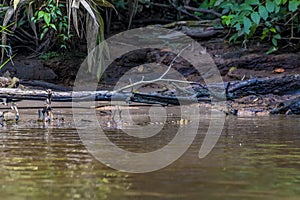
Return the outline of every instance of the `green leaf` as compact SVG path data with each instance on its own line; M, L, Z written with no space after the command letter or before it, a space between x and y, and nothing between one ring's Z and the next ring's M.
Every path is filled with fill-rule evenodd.
M218 0L215 2L213 7L219 6L223 1L224 0Z
M250 16L253 22L258 25L260 22L260 14L259 16L258 12L254 12L250 14L252 15Z
M10 61L12 61L12 60L16 55L15 53L14 55L4 61L0 66L0 71L1 69L2 68Z
M244 27L244 32L248 35L250 33L250 29L252 25L252 23L248 17L244 17L243 21Z
M222 23L228 26L230 25L232 17L231 15L226 16L225 14L223 17L222 15Z
M270 21L265 21L265 26L268 27L272 27L272 23L271 25Z
M274 2L270 0L267 0L266 3L266 8L269 13L270 13L274 12L275 6Z
M57 29L55 25L53 24L49 24L50 27L57 31Z
M277 47L274 46L270 48L267 52L267 54L270 54L276 51L277 51Z
M276 5L275 8L274 14L275 12L276 14L279 13L280 9L281 9L280 5Z
M48 30L48 28L45 28L42 32L40 36L40 40L42 40L47 32Z
M259 3L259 0L246 0L245 3L251 5L259 5L260 1Z
M210 0L209 3L209 8L213 8L215 4L216 0Z
M62 16L62 14L60 10L58 10L57 9L56 14Z
M283 0L275 0L276 5L280 5L282 1Z
M63 49L67 49L66 45L63 44L59 46L61 47L59 48Z
M272 40L272 44L277 47L278 46L277 39L273 37Z
M261 17L265 20L268 18L268 12L264 6L259 6L259 7L258 11Z
M58 25L58 29L60 33L62 31L63 23L61 21Z
M240 10L243 11L248 11L246 10L251 11L253 10L252 6L251 6L248 4L247 4L244 3L240 5Z
M261 40L265 39L268 33L269 33L269 29L264 29L261 36Z
M50 13L44 13L44 20L47 25L49 25L51 20L51 16Z
M271 31L269 32L276 33L276 29L273 27L269 29Z
M280 40L281 39L281 35L280 34L276 34L275 36L274 34L274 38Z
M241 30L241 25L238 23L234 25L234 27L237 31Z
M43 11L39 11L38 14L38 19L37 17L38 20L42 18L44 16L45 12Z
M299 5L300 5L300 1L298 0L290 0L289 3L288 7L289 11L294 12L297 10Z

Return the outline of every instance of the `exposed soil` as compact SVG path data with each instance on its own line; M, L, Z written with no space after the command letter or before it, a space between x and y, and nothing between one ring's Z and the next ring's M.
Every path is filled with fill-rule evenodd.
M209 41L207 42L199 42L202 46L206 47L207 51L214 60L222 76L224 81L246 80L252 78L270 77L279 75L300 74L300 52L279 52L276 54L268 55L265 53L269 47L261 45L261 46L254 45L243 51L241 47L233 46L227 44L220 41L217 42ZM107 87L114 84L122 75L132 68L147 63L158 62L166 55L165 51L149 49L144 51L136 51L124 56L120 59L115 61L106 71L104 77L100 83L100 87ZM56 58L44 61L43 60L44 66L51 68L58 76L59 82L71 87L80 65L83 61L83 57L73 57L70 59L61 60ZM188 81L200 81L201 79L200 74L188 63L178 59L178 61L174 63L173 68L184 76ZM163 59L163 64L168 65L174 57L172 55ZM158 68L156 72L157 74L164 73Z
M241 46L236 46L230 45L219 39L212 39L204 42L200 40L200 43L207 51L214 60L225 82L231 82L245 80L255 78L271 77L295 74L300 74L300 52L289 52L285 49L275 54L269 55L265 53L269 47L265 45L251 45L244 51ZM69 53L63 55L45 59L33 58L29 59L21 56L15 58L15 63L26 66L31 66L42 65L35 70L40 70L39 74L41 79L72 89L73 84L78 70L81 64L85 58L83 54L75 54ZM99 85L99 89L112 89L122 76L127 72L134 67L143 65L143 72L147 71L146 63L161 62L168 66L175 56L174 54L158 49L146 49L129 53L116 60L109 66L101 80ZM299 94L275 95L277 94L260 95L254 94L249 96L245 96L228 103L229 112L233 114L246 115L268 115L272 109L281 103L299 96ZM181 58L178 58L172 67L184 76L185 80L203 83L201 76L188 62ZM156 77L164 73L165 68L158 67L157 70L149 69L149 73ZM3 74L6 70L10 71L10 75L20 75L14 68L7 67L2 69ZM163 87L154 85L148 87L149 90L160 91ZM21 74L25 77L32 72L23 70ZM52 79L42 77L47 77L47 73L51 74ZM35 75L33 79L38 79ZM290 110L285 113L289 114Z
M255 78L268 77L286 74L300 74L300 52L285 52L284 49L276 54L268 55L265 53L269 47L265 45L251 45L247 50L243 50L240 46L229 45L222 40L216 39L212 39L208 41L200 41L200 44L204 47L214 60L221 74L224 81L246 80L250 78ZM83 53L76 53L72 52L45 59L35 58L27 58L21 55L14 58L15 66L9 65L1 70L0 74L10 70L11 76L17 76L23 79L39 79L69 87L72 87L74 81L78 70L85 58ZM130 53L115 61L106 71L100 83L100 88L105 89L117 82L122 75L132 68L146 63L159 62L166 54L166 52L159 50L148 49L143 51L137 51ZM173 68L184 76L188 81L201 81L201 75L187 62L179 59L174 63ZM163 59L163 64L168 65L174 57L174 54ZM32 71L28 70L28 66L34 66L35 70L35 76L32 75ZM163 72L159 68L155 71L158 75ZM24 70L15 70L19 66Z

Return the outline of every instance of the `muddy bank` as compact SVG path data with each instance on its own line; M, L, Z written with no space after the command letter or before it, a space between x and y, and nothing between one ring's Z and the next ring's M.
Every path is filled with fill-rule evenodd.
M263 44L250 45L246 50L238 46L230 45L219 39L212 39L204 42L200 41L201 44L214 60L219 70L225 85L230 83L229 92L226 97L228 110L227 113L232 114L258 115L279 114L299 114L299 102L296 100L290 102L291 100L299 98L300 89L299 73L300 75L300 53L284 51L271 55L265 53L269 47ZM16 57L14 65L10 64L1 69L0 74L6 76L12 77L17 76L20 80L20 85L24 90L37 89L43 90L50 88L56 91L65 91L72 90L73 83L79 68L84 59L83 54L66 54L62 56L52 57L45 59L29 59L23 56ZM158 65L157 68L147 68L146 63L160 63L167 66L171 63L176 55L166 50L158 49L144 49L126 54L114 61L107 69L101 79L98 86L98 90L113 90L115 86L120 80L122 76L130 71L135 75L141 73L146 73L150 74L154 77L159 77L166 70ZM170 84L160 84L155 83L144 86L130 95L132 102L153 103L160 103L163 105L170 105L175 103L165 101L169 95L183 94L178 87L169 87ZM172 68L178 72L183 76L185 81L195 82L205 86L205 83L199 72L189 63L179 56L173 64ZM199 94L201 105L205 98L205 102L209 104L210 100L209 91L195 91ZM139 99L139 92L149 93L157 99L151 100ZM127 79L123 84L130 84ZM5 97L5 93L1 93L1 97ZM284 107L275 112L274 109ZM4 87L10 84L4 83ZM259 80L265 80L263 83Z

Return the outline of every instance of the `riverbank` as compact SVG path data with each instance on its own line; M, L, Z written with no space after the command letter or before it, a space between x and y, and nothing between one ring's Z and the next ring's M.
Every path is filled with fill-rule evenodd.
M199 41L200 43L214 61L221 75L224 82L229 85L241 85L237 92L234 88L227 94L227 110L222 109L225 113L243 116L263 115L276 114L300 114L298 101L300 90L299 82L300 66L300 53L283 49L275 54L269 55L265 53L270 46L263 44L255 44L249 45L246 50L237 45L233 46L220 39L211 39L204 42ZM29 58L24 55L17 56L14 60L14 65L11 63L1 69L1 74L10 77L18 77L24 90L39 89L43 90L50 88L56 91L71 91L79 68L84 59L84 53L72 53L61 54L57 53L48 54L38 58ZM122 76L134 67L138 67L136 74L148 70L142 64L156 62L163 60L162 64L169 65L176 56L165 50L153 49L145 49L143 50L135 51L123 56L108 67L98 85L98 90L107 90L112 91ZM172 68L178 72L184 77L185 81L190 81L205 86L205 83L199 72L188 63L179 57L173 64ZM172 92L176 94L178 88L174 90L165 85L161 85L155 83L141 87L138 92L146 92L150 94L157 92L167 98ZM150 73L160 75L164 73L164 68L158 66L157 68L152 68ZM159 100L160 96L156 102L142 101L149 104L160 103L163 105L174 104L171 102ZM205 104L209 103L209 93L208 95L201 96L208 99ZM131 101L141 102L133 97ZM201 94L204 91L196 91ZM201 99L199 103L204 103ZM265 80L264 84L261 80ZM6 96L3 92L2 96Z

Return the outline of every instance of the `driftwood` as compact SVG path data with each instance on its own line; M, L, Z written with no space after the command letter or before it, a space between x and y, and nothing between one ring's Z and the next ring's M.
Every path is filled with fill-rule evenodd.
M273 114L300 114L300 97L298 97L291 100L288 100L284 102L279 104L278 107L273 109L270 113Z
M98 91L94 92L90 91L82 91L80 92L53 92L52 99L53 102L70 102L74 101L78 102L83 101L81 102L88 101L119 101L136 102L152 104L159 104L166 105L170 104L172 105L187 104L196 103L196 97L192 96L184 97L168 96L160 94L135 93L127 92L119 92L119 93L108 91ZM46 99L48 94L46 91L40 90L28 90L18 89L4 88L0 88L0 98L6 99L17 100L40 100L42 101ZM203 101L208 102L211 100L208 98L198 98L198 101Z
M300 91L300 74L295 74L297 75L280 76L276 77L266 78L250 79L246 81L238 82L234 83L228 90L228 92L232 94L234 98L239 98L243 96L253 95L253 94L257 95L261 95L272 94L278 95L293 94Z
M147 93L127 92L121 90L115 91L96 91L56 92L58 91L53 92L52 101L62 102L81 101L119 101L136 102L152 104L172 105L187 104L195 103L196 101L201 102L210 102L212 98L218 98L218 95L222 98L220 94L215 94L211 94L207 86L203 86L198 83L193 83L193 93L181 95L184 91L191 92L191 87L180 91L176 89L173 91ZM287 76L281 76L269 78L252 79L245 81L231 83L219 84L214 85L214 87L219 87L225 89L227 99L235 99L251 95L259 95L273 94L278 95L295 94L300 91L300 75L291 75ZM0 98L4 98L16 100L45 100L47 97L47 92L42 90L31 90L15 88L0 88ZM283 111L274 112L275 113L282 113ZM133 84L134 87L137 84Z

